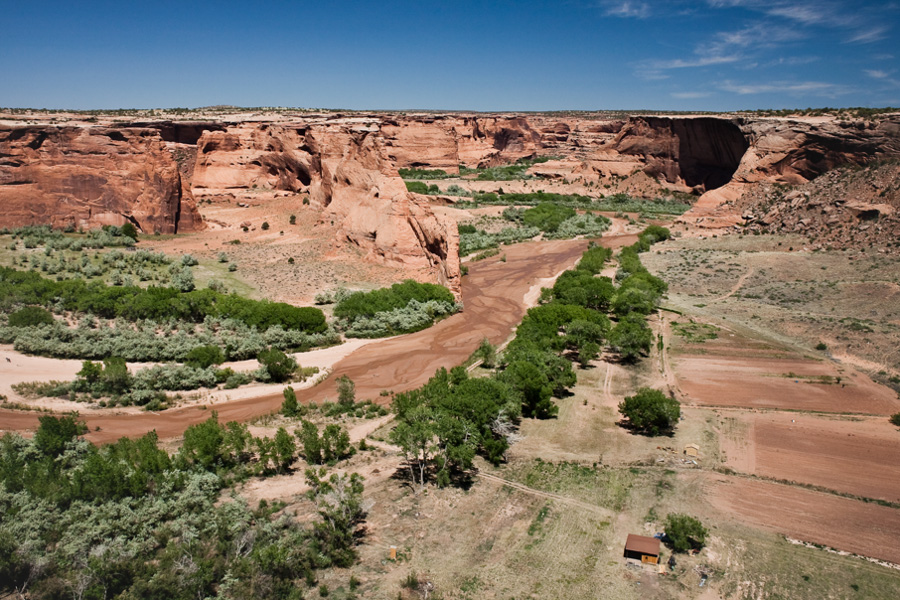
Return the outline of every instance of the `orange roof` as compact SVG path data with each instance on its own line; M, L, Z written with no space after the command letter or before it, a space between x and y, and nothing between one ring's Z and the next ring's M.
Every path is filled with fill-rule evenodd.
M642 536L633 534L629 534L626 541L625 550L650 555L659 556L660 552L660 540L650 537Z

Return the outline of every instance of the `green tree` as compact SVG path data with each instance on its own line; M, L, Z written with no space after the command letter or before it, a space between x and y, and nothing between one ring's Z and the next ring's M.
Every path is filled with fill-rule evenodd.
M138 231L136 227L131 223L127 221L120 229L121 234L126 237L136 240L138 239Z
M337 378L338 401L341 406L347 408L352 407L355 403L355 384L347 375L343 375Z
M207 470L212 470L214 466L223 465L223 453L225 437L225 429L219 424L217 412L213 411L212 415L204 422L188 427L184 434L184 439L180 453L190 464L198 465Z
M261 366L265 367L273 382L282 382L290 378L293 373L297 370L298 366L297 362L292 357L277 349L269 349L260 352L257 358Z
M103 364L90 361L83 361L81 370L76 374L78 378L86 382L89 388L99 381L103 372Z
M296 451L296 444L294 438L283 427L279 427L274 438L274 446L276 461L276 468L279 473L285 472L290 466L294 459Z
M680 418L680 405L678 401L665 395L661 391L648 388L640 388L634 396L626 397L618 406L620 412L633 429L653 435L658 435L663 432L671 430Z
M185 364L201 369L207 368L213 365L218 365L224 362L225 358L224 354L218 346L214 345L205 345L192 348L186 355L184 360Z
M60 417L48 416L40 416L38 428L34 435L33 442L37 450L46 456L56 457L62 454L68 444L84 431L84 426L76 421L75 416L64 416Z
M496 348L491 344L487 337L484 337L473 355L476 360L482 360L482 365L486 368L494 368L496 365Z
M323 457L322 444L318 428L314 423L306 420L301 420L301 428L294 431L295 435L300 443L300 452L305 460L311 464L323 464Z
M336 424L328 424L323 431L321 439L322 455L324 463L332 463L347 457L352 453L352 449L348 432L343 428Z
M295 392L292 387L287 387L283 389L284 400L281 409L281 413L286 417L291 418L296 416L300 413L298 400Z
M111 357L103 360L104 366L103 371L100 377L100 383L103 389L107 392L114 395L122 395L130 390L132 383L132 377L128 369L124 358L118 357Z
M409 468L412 482L419 484L420 488L424 488L429 462L436 448L435 441L435 425L433 411L426 406L420 405L404 411L403 417L390 434L390 441L399 447Z
M551 401L552 389L549 380L539 367L530 362L517 360L510 363L501 375L501 380L509 384L511 388L519 393L522 399L522 416L528 418L548 419L558 414L558 407Z
M358 473L346 474L333 473L329 478L325 479L326 472L324 468L319 470L307 469L306 479L311 488L307 494L316 504L321 521L314 526L315 533L320 545L337 567L349 567L355 559L355 546L357 529L364 519L365 513L362 502L363 479Z
M621 319L612 329L609 336L609 342L612 347L618 350L623 359L627 361L634 361L649 352L653 339L652 331L647 326L642 315L631 313Z
M693 549L700 549L704 546L708 532L703 526L699 520L687 515L675 513L671 513L667 515L665 526L665 533L671 541L670 543L674 551L679 552L686 552Z
M35 306L26 306L8 315L8 325L12 327L25 327L41 325L52 325L55 321L52 314L48 311L42 308Z

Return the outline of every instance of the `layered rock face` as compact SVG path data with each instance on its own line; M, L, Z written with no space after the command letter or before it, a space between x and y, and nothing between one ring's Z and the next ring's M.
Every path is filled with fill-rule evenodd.
M440 169L456 174L460 164L470 167L494 166L536 156L553 156L557 159L531 167L534 174L589 186L628 181L654 192L661 186L701 195L694 208L681 218L687 223L718 227L742 222L740 198L763 183L801 184L841 164L864 164L880 158L900 158L900 115L885 116L872 121L803 120L709 117L506 115L391 115L354 113L350 115L273 115L262 120L150 122L106 125L0 127L0 227L42 223L88 228L131 221L147 232L176 233L204 228L193 198L231 197L253 187L304 195L338 231L337 243L360 247L369 261L431 270L437 280L459 291L456 227L435 218L425 199L408 193L396 170L405 167Z
M385 139L388 156L398 168L417 168L424 167L444 170L449 173L458 173L460 164L470 167L484 167L507 163L538 154L543 149L542 134L533 128L528 118L516 116L505 117L485 116L428 116L399 119L387 117L381 126L381 133Z
M189 187L183 182L176 163L156 129L139 128L26 126L0 129L0 226L11 227L32 224L50 224L55 227L95 228L104 225L120 225L131 221L143 232L175 233L200 229L204 226L194 204Z
M900 159L900 115L886 115L876 121L835 121L815 122L778 119L742 119L734 121L750 144L730 180L724 185L703 194L693 209L681 218L685 222L713 227L740 223L741 215L735 203L744 195L762 183L772 183L796 185L805 183L841 165L864 165L881 159Z
M438 282L459 293L458 241L454 224L437 219L425 200L417 199L407 191L388 153L388 145L378 129L364 119L283 124L247 123L231 125L220 131L205 131L197 143L197 156L192 178L194 191L198 196L219 194L228 189L258 187L308 194L312 206L321 210L321 220L339 223L338 242L360 247L368 260L384 264L432 270Z

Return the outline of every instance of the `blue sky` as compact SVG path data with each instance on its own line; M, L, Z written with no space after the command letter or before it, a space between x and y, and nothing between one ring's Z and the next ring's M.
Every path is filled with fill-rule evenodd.
M64 2L0 0L0 106L44 108L196 107L219 104L364 109L549 110L584 109L724 110L832 106L900 106L900 2L743 0L651 1L578 0L540 1L327 1L233 2L168 1Z

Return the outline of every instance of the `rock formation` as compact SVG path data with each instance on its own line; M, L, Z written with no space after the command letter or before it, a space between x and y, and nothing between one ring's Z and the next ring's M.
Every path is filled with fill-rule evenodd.
M504 164L541 153L543 147L541 134L533 128L527 117L513 116L412 116L404 118L387 117L381 126L381 132L386 141L388 155L397 168L413 168L424 167L444 170L449 173L457 173L460 164L473 168Z
M95 228L106 224L120 225L130 221L144 232L172 233L196 230L204 226L197 212L189 189L182 180L177 164L156 130L143 128L24 126L0 128L0 226L8 227L32 224L50 224L56 227Z
M458 292L459 278L455 228L435 217L425 198L409 194L396 170L405 167L440 169L456 174L460 164L470 167L494 166L540 155L554 159L531 167L532 175L578 182L586 189L644 190L657 194L660 187L701 195L694 208L681 218L686 223L717 228L743 222L741 198L764 183L802 184L838 166L900 157L900 115L887 115L874 120L842 121L832 118L793 120L783 118L567 115L304 114L211 121L169 121L68 125L21 125L0 127L0 227L37 223L88 228L132 221L144 231L170 233L195 230L205 227L193 200L231 199L242 190L263 189L305 197L338 232L336 243L360 247L368 260L431 270L435 278Z
M222 130L204 132L197 143L197 156L192 178L194 192L199 197L220 195L229 189L258 187L307 194L312 206L321 210L321 220L339 223L337 243L347 243L361 248L368 260L390 265L430 269L438 281L459 294L459 264L455 226L434 216L428 203L410 194L387 153L387 145L379 130L363 118L285 124L245 123L230 125Z

